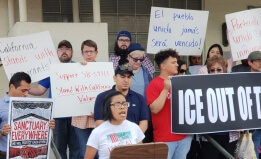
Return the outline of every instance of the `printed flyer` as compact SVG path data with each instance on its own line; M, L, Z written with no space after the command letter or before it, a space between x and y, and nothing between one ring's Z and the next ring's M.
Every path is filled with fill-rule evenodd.
M52 116L53 103L51 99L35 98L18 98L10 98L10 102L9 107L10 107L9 114L9 123L11 126L11 131L8 136L7 158L13 159L26 158L30 158L39 159L48 158L50 145L51 135L49 125L49 121Z

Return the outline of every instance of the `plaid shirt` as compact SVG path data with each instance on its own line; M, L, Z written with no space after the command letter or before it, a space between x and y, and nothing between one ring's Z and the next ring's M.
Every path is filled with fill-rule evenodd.
M151 74L153 74L155 71L155 69L152 63L148 57L146 55L145 58L143 62L142 61L142 65L146 68L147 68L148 72ZM120 56L115 56L117 55L113 54L109 56L109 61L114 63L113 64L114 69L116 69L116 68L118 65L118 61L120 60Z
M82 129L91 128L95 128L96 126L94 121L94 117L93 116L89 116L85 115L86 116L78 116L72 117L72 121L71 125L78 128Z

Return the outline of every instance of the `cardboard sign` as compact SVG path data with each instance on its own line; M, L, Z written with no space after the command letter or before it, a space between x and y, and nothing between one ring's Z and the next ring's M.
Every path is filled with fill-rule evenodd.
M11 97L9 107L10 107L9 112L9 123L11 126L11 131L8 136L7 153L7 158L48 158L50 149L50 145L51 135L49 127L49 121L52 116L53 103L51 99L27 98L19 98Z
M54 117L65 117L72 116L91 115L93 112L95 99L98 94L106 90L111 89L114 84L113 78L114 74L113 66L111 62L88 62L88 64L84 66L79 63L71 63L55 64L51 65L51 83L52 97L55 99Z
M163 49L172 48L178 51L180 55L201 55L203 48L205 37L207 25L208 17L208 11L202 11L190 10L178 9L155 7L151 7L150 21L147 48L147 52L154 54Z
M43 32L29 35L14 37L0 38L0 56L7 76L9 80L14 73L22 71L30 75L33 83L49 76L49 71L50 64L55 63L60 63L52 40L50 35L48 31Z
M231 74L222 74L202 75L180 76L176 76L171 78L172 90L171 106L172 120L172 132L177 133L183 133L187 134L217 132L248 129L256 129L261 127L260 123L261 119L261 107L260 102L261 88L260 83L261 73L235 73Z
M241 60L242 59L246 59L250 53L257 50L261 51L261 8L257 9L253 9L234 13L225 15L228 32L229 43L231 47L232 57L233 55L233 61Z

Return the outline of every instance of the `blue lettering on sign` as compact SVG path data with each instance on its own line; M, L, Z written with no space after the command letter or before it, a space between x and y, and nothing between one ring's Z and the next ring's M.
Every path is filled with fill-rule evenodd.
M194 34L198 34L199 32L197 27L193 28L195 29L191 28L183 28L182 31L181 35L185 34L183 33ZM184 26L183 25L183 27L184 27Z
M201 37L199 41L195 41L193 37L193 40L191 41L186 40L188 41L175 41L174 44L175 46L188 47L200 47L197 49L200 49L202 39Z
M167 44L167 39L164 40L166 41L161 41L153 39L152 38L152 43L154 43L150 46L155 47L161 47L159 46L164 47L168 47Z
M153 26L154 31L157 32L170 33L171 33L171 28L169 26L169 22L166 27L162 26Z
M181 14L175 13L173 15L173 20L176 21L176 19L185 20L194 20L194 18L191 14L190 16L190 13L185 13Z
M156 9L154 18L159 18L164 17L164 15L163 10L157 10ZM161 12L161 13L160 14L160 12Z

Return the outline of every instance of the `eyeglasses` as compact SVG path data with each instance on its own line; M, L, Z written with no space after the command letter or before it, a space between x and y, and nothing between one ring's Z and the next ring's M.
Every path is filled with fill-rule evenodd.
M86 54L90 53L91 54L95 52L96 51L91 50L87 50L82 52L82 53Z
M118 39L119 42L130 42L130 40L128 39Z
M139 61L140 61L141 64L144 60L144 58L141 59L135 58L130 55L129 55L133 60L135 63Z
M115 102L117 103L110 104L110 106L114 106L116 109L120 109L122 106L125 107L129 107L130 103L129 102L125 102L119 103L121 102Z
M187 71L183 69L180 69L179 73L183 73Z
M212 73L218 72L219 73L223 71L224 70L220 68L214 69L216 68L211 68L213 69L208 70Z
M58 48L58 51L70 51L72 49L70 48Z
M121 69L119 70L125 71L123 70L127 70L131 72L133 71L133 68L127 64L125 64L117 66Z

